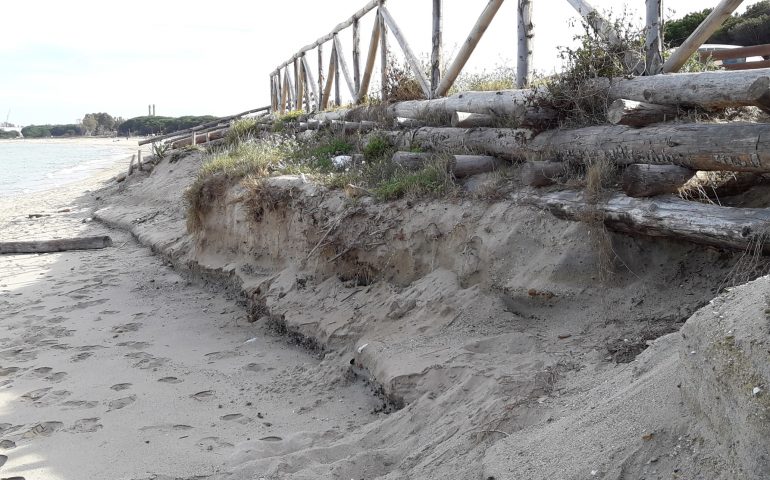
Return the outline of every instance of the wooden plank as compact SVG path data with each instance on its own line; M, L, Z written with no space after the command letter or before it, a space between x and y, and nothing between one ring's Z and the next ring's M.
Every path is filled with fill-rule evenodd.
M399 44L411 68L421 87L426 98L431 98L431 91L429 83L419 61L393 18L387 8L383 5L380 9L380 13Z
M314 42L302 48L290 59L278 66L276 70L279 70L289 65L298 57L303 53L313 49L319 45L331 41L333 36L337 34L341 31L351 26L353 22L359 19L378 6L380 0L370 0L366 5L359 10L351 17L338 25L328 34L321 37Z
M436 96L441 97L445 95L453 85L466 63L478 44L484 33L502 4L504 0L490 0L478 19L461 48L457 55L447 70L436 91Z
M656 75L661 72L663 61L662 57L663 43L663 13L662 0L646 0L646 30L645 53L645 75Z
M743 58L755 56L765 56L770 55L770 44L765 44L763 45L759 45L744 47L702 52L699 52L701 60L706 60L711 59L717 61L739 58Z
M518 27L517 31L518 35L517 52L517 88L524 88L529 85L530 77L530 68L532 60L532 41L534 34L534 26L532 22L532 0L518 0Z
M358 19L355 19L352 26L353 59L353 79L355 91L353 99L355 102L356 96L360 89L361 78L360 65L360 23Z
M665 73L677 72L685 64L692 54L718 30L724 22L744 0L722 0L692 33L672 54L663 64L662 71Z
M77 250L100 249L112 246L112 239L108 236L91 236L86 237L69 238L48 240L30 241L0 242L0 254L14 254L45 253L60 252L72 250Z
M357 103L361 103L367 97L372 74L376 58L380 33L380 25L379 18L375 18L374 25L370 41L369 49L360 87L356 96L355 101Z
M355 97L357 92L354 85L349 69L346 59L344 58L343 51L341 44L337 35L332 38L336 48L337 56L345 81L348 87L350 93L352 97Z
M431 94L428 98L433 98L440 82L443 65L443 0L433 0L432 23L432 39L431 62L431 81L430 90Z

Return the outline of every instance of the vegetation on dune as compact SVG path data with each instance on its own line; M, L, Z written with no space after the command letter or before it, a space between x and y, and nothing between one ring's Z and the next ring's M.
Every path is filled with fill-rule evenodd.
M708 43L741 45L746 46L770 43L770 0L764 0L749 6L743 14L730 16L724 23L720 29L709 38ZM670 46L675 47L682 44L713 9L709 8L698 12L689 13L679 19L667 22L664 27L664 37Z
M0 130L0 139L11 139L18 138L19 136L19 132L12 130L8 131Z

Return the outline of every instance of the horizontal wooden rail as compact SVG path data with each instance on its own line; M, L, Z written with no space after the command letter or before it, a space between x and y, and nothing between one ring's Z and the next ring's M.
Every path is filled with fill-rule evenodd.
M740 58L745 58L755 56L765 56L770 55L770 44L762 44L764 45L759 45L710 51L703 51L699 53L701 60L706 60L711 59L717 61Z
M138 145L142 145L159 141L186 133L195 132L218 124L230 120L254 113L265 111L269 111L272 107L266 106L246 111L238 114L220 118L214 121L209 122L190 128L177 131L164 135L152 137L138 142Z
M748 70L755 69L766 68L770 67L770 60L759 61L747 62L731 64L724 64L723 68L727 70Z
M328 34L321 37L313 43L307 45L301 49L293 56L275 69L274 74L286 66L291 64L295 59L299 58L302 54L319 46L333 39L334 35L351 26L356 21L378 6L378 0L372 0L351 17L347 20L339 24Z

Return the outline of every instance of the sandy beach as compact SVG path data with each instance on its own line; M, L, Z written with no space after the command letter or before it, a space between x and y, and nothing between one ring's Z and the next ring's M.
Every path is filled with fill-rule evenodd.
M61 238L82 235L111 235L115 246L104 250L35 255L0 255L0 445L2 476L57 480L90 478L131 479L208 476L216 472L238 443L261 439L266 443L299 436L304 431L344 432L376 417L372 412L378 401L363 384L344 380L344 372L268 331L263 325L248 324L245 311L229 295L213 286L186 280L127 234L89 220L101 183L126 169L124 164L98 172L85 182L37 195L0 201L0 240ZM51 215L30 219L30 213Z

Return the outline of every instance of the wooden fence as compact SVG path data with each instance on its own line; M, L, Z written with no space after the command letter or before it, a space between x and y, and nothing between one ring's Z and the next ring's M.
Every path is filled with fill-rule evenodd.
M429 75L427 75L395 19L386 6L386 0L370 0L367 4L327 34L301 49L270 73L271 111L283 113L287 110L323 111L327 109L333 96L335 105L341 105L340 83L344 83L354 103L359 104L365 101L369 94L372 75L379 50L381 66L381 98L386 99L387 71L388 33L392 34L399 46L426 99L431 99L445 96L454 84L504 0L489 0L451 63L444 68L442 56L443 28L443 0L432 0L432 43ZM646 0L646 37L645 60L639 62L636 73L642 75L676 72L722 24L744 0L722 0L682 45L664 62L662 56L662 0ZM529 81L535 28L532 22L533 0L516 0L518 17L517 56L517 88L525 88ZM611 23L605 19L585 0L566 0L594 30L610 42L619 41ZM369 45L362 70L361 57L360 20L371 12L375 17ZM340 42L339 34L352 27L352 55L349 62ZM770 61L759 62L725 65L726 69L757 68L770 65ZM314 50L317 55L317 72L311 69L307 58ZM324 67L323 49L328 44L331 49L328 66ZM724 53L710 55L715 59ZM467 3L459 8L470 8Z

